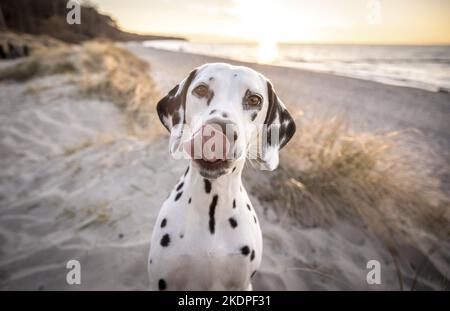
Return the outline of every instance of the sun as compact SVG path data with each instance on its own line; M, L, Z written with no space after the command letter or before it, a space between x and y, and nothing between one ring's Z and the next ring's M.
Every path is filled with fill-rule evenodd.
M273 15L274 5L271 1L265 0L235 0L235 5L232 12L240 19L240 35L249 40L256 41L258 44L256 55L257 61L263 63L270 63L277 59L278 53L278 49L276 37L276 30L271 23L264 23L258 22L264 20L273 20Z
M278 46L276 41L268 39L265 39L260 41L258 47L257 54L257 58L258 62L265 63L269 63L273 62L277 59L278 55Z

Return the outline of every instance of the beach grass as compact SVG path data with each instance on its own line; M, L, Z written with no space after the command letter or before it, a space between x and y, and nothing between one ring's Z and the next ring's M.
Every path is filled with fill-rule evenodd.
M389 247L393 247L396 241L414 243L421 232L431 233L440 238L450 238L449 205L449 198L440 188L439 181L428 172L426 165L402 139L409 133L390 132L379 134L354 132L349 129L343 118L304 120L286 150L281 151L280 167L274 172L266 189L260 189L260 193L265 200L284 210L291 216L302 224L308 226L323 226L344 218L359 222L370 231L382 239Z
M129 124L131 132L139 136L148 138L161 135L164 131L159 125L159 121L156 115L156 110L155 106L159 96L154 83L149 74L150 66L147 62L141 60L129 52L111 43L93 42L83 44L84 52L81 56L81 66L83 73L83 77L81 81L82 89L86 92L95 96L99 96L103 99L111 101L115 103L126 112L132 122Z
M44 76L59 74L67 74L72 76L74 82L78 84L83 94L89 96L112 102L127 113L129 132L145 139L151 139L163 133L158 123L155 108L156 102L159 96L154 83L149 74L150 66L147 62L140 60L131 53L110 42L104 41L91 41L79 46L61 44L57 46L40 48L30 57L21 60L5 67L0 70L0 80L12 80L25 81Z

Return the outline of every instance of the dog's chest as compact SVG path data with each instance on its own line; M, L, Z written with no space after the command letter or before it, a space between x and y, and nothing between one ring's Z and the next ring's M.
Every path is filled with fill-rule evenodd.
M251 276L260 264L262 252L262 239L258 220L244 189L230 194L221 193L215 189L198 193L179 190L172 193L163 205L159 215L153 232L149 260L150 281L153 289L160 289L163 282L163 289L179 290L188 289L194 289L203 290L207 289L230 290L247 289Z

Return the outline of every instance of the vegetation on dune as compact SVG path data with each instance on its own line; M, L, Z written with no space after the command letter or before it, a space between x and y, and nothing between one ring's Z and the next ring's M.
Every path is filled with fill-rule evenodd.
M154 83L149 74L150 66L148 63L139 59L129 52L110 43L90 42L83 45L83 52L80 56L80 66L83 77L80 82L83 90L88 93L116 103L119 107L125 111L132 122L130 124L130 130L135 134L140 136L153 137L164 133L163 129L159 124L155 106L159 96Z
M281 154L280 168L270 174L270 182L258 185L261 198L280 208L304 225L313 226L331 224L339 217L359 221L393 248L394 238L402 242L413 243L418 234L424 231L443 239L448 239L450 235L449 199L440 189L438 181L426 171L426 165L414 156L414 152L402 143L402 136L406 133L390 133L380 134L351 132L345 125L342 119L335 118L330 120L315 120L302 123L293 139Z
M408 283L412 290L421 283L420 274L424 270L427 260L447 244L450 239L450 200L447 193L442 192L439 181L427 171L427 164L404 141L408 133L389 133L381 134L354 132L349 130L342 119L334 118L330 120L317 119L310 121L303 121L293 139L281 153L279 168L273 172L257 172L249 181L253 193L269 206L275 206L280 215L284 215L305 227L326 227L347 220L378 239L391 255L396 269L400 289L404 289L403 270L407 268L399 263L408 258L402 258L401 251L407 244L424 255L423 262L414 270L415 276L413 281Z
M35 52L31 57L25 58L6 66L0 70L0 79L27 80L37 77L58 74L69 74L80 87L84 94L113 102L127 113L129 121L129 128L132 133L141 137L152 138L163 132L156 115L155 106L159 96L154 83L149 74L150 65L146 62L139 59L129 52L110 42L92 41L79 46L74 46L63 44L50 48L43 47Z
M69 25L66 20L66 16L69 12L67 8L67 0L2 0L0 4L0 29L36 35L46 35L70 43L79 43L95 39L100 38L118 41L136 41L166 39L182 39L148 35L140 35L123 31L118 27L116 21L108 15L99 13L95 5L87 1L82 1L81 12L81 24Z

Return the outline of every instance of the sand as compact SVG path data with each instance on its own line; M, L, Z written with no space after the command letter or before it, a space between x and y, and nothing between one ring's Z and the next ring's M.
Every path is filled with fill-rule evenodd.
M1 82L0 129L0 270L0 290L147 290L147 258L151 232L161 204L188 164L184 160L172 160L168 154L167 137L147 143L127 134L124 115L113 103L85 98L67 76L56 75L25 82ZM266 205L251 193L251 199L260 220L264 242L263 263L253 282L254 290L382 290L399 289L399 282L391 255L378 241L350 222L342 221L330 227L304 228L292 222L287 216ZM450 125L450 95L393 86L298 70L251 64L272 79L279 94L291 109L301 108L306 116L345 114L353 128L373 131L400 130L411 127L424 131L425 150L448 156ZM152 64L151 74L163 94L170 89L197 65L220 59L202 56L146 49L137 44L128 44L126 48ZM423 233L423 244L417 249L404 249L405 261L400 263L405 289L413 282L415 273L410 264L426 263L418 289L442 289L449 273L450 246L447 240L437 256L427 257L423 254L434 238ZM81 285L69 285L66 281L66 262L76 258L81 264ZM373 259L381 262L381 285L370 285L366 282L367 262ZM251 183L256 174L246 171L245 183ZM440 169L443 176L449 171Z

